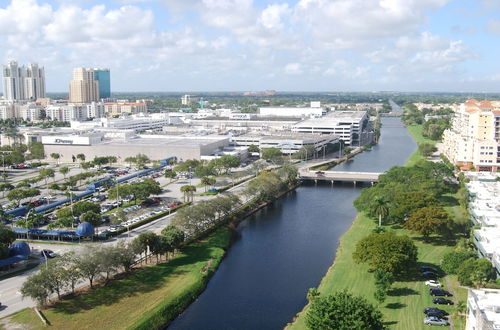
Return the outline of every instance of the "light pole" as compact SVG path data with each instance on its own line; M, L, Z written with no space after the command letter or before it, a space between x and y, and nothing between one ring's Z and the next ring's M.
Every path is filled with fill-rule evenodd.
M188 174L189 172L188 176L189 174L189 185L191 185L191 176L192 178L191 171L191 167L188 168L189 170Z

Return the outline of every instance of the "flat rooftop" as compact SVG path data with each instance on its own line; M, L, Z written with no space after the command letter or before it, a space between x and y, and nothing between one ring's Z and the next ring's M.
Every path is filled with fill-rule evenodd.
M317 139L334 138L338 138L338 136L333 134L315 134L297 133L293 133L292 132L288 133L272 134L266 135L265 133L261 134L243 134L232 138L250 138L270 140L281 140L285 139L306 140Z
M486 317L487 320L493 323L494 329L500 329L500 290L488 289L470 289L469 292L469 301L473 300L475 305L481 310Z
M207 137L203 138L197 137L175 136L167 136L169 137L149 138L134 138L125 140L119 139L105 140L98 144L101 145L128 146L146 146L169 147L196 147L210 144L216 142L228 140L228 137Z

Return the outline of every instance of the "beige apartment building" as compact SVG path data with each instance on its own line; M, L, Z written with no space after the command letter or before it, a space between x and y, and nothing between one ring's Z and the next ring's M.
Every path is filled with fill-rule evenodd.
M489 171L496 172L500 170L500 102L496 101L479 101L472 99L460 105L452 122L452 127L443 133L443 142L442 151L451 162L461 167L462 170L467 170L474 169L478 171Z
M125 102L118 102L114 103L104 103L104 111L108 117L112 117L119 116L123 114L130 114L147 113L147 107L146 103L142 102L131 102L133 103Z
M99 82L96 80L94 70L90 68L75 68L73 71L73 77L70 82L69 91L69 103L89 103L99 101L100 96L99 93Z

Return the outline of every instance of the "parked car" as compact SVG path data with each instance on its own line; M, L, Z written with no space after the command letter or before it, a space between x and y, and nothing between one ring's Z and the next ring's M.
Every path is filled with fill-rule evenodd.
M438 273L438 271L435 267L429 266L421 266L420 269L423 272L431 272Z
M45 249L41 251L41 255L47 258L55 258L57 255L51 250Z
M449 315L449 313L444 310L440 309L436 307L428 307L424 309L424 314L429 315L429 313L438 313L443 315L444 316Z
M448 320L442 319L434 316L430 316L425 318L424 319L424 324L427 325L431 325L448 326L449 324Z
M426 278L434 279L438 278L438 277L437 273L429 271L426 271L422 273L422 276Z
M433 301L434 304L447 305L451 305L455 304L451 300L440 297L436 298L434 298Z
M451 293L443 289L439 288L431 288L429 291L430 295L433 296L449 296L447 297L454 296Z
M442 286L442 284L435 280L429 280L425 282L425 285L428 286L437 288L441 288Z

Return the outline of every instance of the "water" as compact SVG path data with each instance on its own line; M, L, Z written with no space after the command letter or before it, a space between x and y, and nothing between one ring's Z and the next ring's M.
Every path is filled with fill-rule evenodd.
M351 202L358 196L360 190L351 183L333 185L326 183L305 185L244 221L238 227L239 237L233 245L205 290L194 303L170 325L168 329L204 330L247 329L282 329L306 303L306 294L308 289L317 286L334 259L339 239L351 224L356 214ZM402 125L400 119L389 117L382 120L382 135L377 146L370 151L355 157L353 162L340 165L334 169L342 170L376 172L384 171L393 166L404 164L405 160L417 147Z

